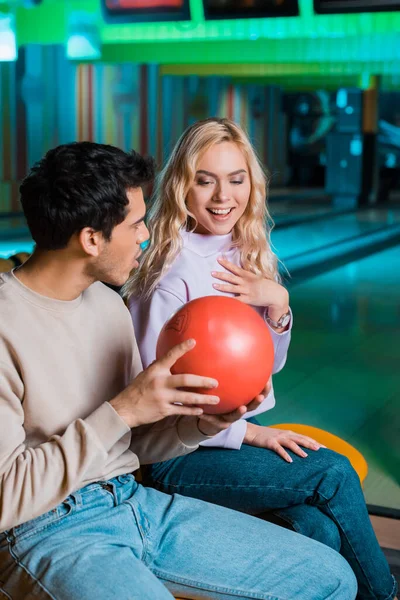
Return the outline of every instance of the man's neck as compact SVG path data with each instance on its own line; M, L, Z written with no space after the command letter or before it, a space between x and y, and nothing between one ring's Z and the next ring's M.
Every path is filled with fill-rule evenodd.
M35 251L33 255L20 267L14 271L15 277L23 284L33 291L43 296L59 300L68 301L74 300L80 296L82 292L90 286L93 282L88 279L84 274L79 262L65 257L60 251Z

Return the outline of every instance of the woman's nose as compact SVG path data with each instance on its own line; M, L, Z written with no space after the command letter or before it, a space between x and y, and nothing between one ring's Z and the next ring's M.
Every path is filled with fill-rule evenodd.
M226 184L220 183L215 191L215 193L213 197L213 200L220 202L228 201L229 199L229 195L228 191L227 186Z

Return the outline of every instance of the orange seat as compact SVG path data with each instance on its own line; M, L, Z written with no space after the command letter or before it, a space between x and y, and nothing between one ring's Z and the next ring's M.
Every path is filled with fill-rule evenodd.
M299 434L311 437L328 448L345 456L349 459L354 469L358 475L362 484L368 472L368 465L362 454L350 444L337 436L326 431L315 427L301 424L285 423L281 424L272 425L272 427L287 430L291 430Z

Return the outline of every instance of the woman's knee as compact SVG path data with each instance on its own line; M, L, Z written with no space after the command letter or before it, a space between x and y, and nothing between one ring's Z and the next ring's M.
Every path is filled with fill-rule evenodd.
M360 486L359 478L350 461L346 456L331 450L325 449L320 449L321 457L323 460L321 465L322 471L331 480L335 481L338 487L352 484L358 487Z

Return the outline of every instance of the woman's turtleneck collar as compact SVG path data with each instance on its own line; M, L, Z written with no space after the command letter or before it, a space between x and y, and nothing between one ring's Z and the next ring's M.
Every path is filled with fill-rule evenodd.
M225 235L209 235L190 232L185 230L180 231L184 243L184 247L200 256L205 257L212 255L218 252L227 252L232 246L232 234L231 232Z

